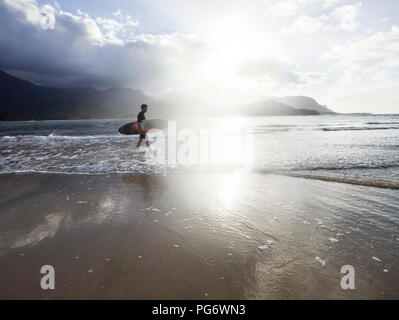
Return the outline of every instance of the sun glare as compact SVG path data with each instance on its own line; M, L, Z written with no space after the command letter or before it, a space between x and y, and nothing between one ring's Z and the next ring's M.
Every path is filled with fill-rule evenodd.
M239 67L245 63L267 57L278 57L279 53L280 47L276 41L268 32L265 28L258 25L248 17L244 15L230 15L209 23L202 32L210 51L208 58L201 63L198 70L204 83L214 83L214 86L226 92L230 91L234 96L234 90L238 90L242 96L246 91L253 91L257 86L253 79L242 77L238 74Z

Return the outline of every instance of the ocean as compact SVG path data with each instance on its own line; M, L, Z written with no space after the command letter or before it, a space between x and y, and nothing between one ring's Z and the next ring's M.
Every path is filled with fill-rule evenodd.
M325 115L318 116L187 119L177 119L177 129L209 130L206 143L217 147L208 147L208 154L223 149L226 157L239 153L251 152L251 170L259 173L270 172L359 184L399 187L399 115ZM17 173L28 172L78 174L145 173L192 172L195 168L210 169L205 165L198 166L182 162L172 165L166 160L136 151L137 136L123 136L118 133L118 128L133 119L112 120L38 121L16 122L0 122L0 173ZM247 140L251 140L251 151L243 151ZM220 161L211 168L219 167L226 168L226 162Z

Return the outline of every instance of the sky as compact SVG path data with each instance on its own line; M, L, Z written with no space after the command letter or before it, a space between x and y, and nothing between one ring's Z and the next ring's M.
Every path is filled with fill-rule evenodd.
M73 0L0 0L0 69L38 84L53 86L89 86L101 89L116 86L136 88L155 98L182 103L196 108L258 101L272 96L303 95L314 97L319 102L338 112L399 113L399 1L395 0L204 0L87 0L83 1Z

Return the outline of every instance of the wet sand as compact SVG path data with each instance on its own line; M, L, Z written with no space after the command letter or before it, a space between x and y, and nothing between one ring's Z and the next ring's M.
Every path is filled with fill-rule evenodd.
M0 299L357 299L399 299L399 277L399 193L394 190L265 174L222 174L163 175L91 175L13 174L0 176ZM40 285L40 267L51 264L55 269L55 290L41 290ZM351 265L355 268L356 290L342 290L340 269L344 265ZM316 257L327 262L324 268Z

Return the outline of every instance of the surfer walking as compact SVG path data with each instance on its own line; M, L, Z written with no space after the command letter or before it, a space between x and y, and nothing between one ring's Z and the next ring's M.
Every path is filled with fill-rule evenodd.
M147 104L142 104L141 106L141 110L138 115L137 118L138 126L139 126L142 131L141 123L144 119L145 121L145 113L147 112L148 108ZM140 133L139 139L137 143L137 147L138 149L141 145L142 141L146 139L146 133L144 132L142 133ZM150 144L148 140L146 140L146 146L150 148Z

